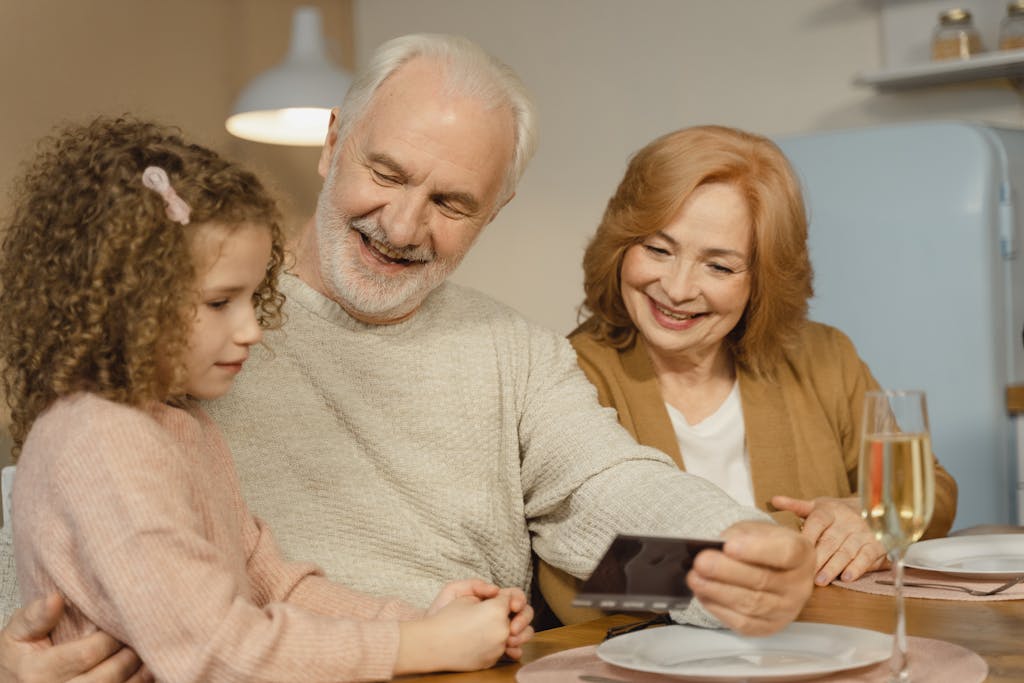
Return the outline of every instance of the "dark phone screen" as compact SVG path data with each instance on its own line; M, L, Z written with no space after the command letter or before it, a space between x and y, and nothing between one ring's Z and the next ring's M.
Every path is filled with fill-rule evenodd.
M620 535L615 538L590 577L585 582L573 602L575 606L597 607L603 609L647 611L659 611L686 608L692 595L684 580L697 554L702 550L710 548L722 549L723 542L714 540Z

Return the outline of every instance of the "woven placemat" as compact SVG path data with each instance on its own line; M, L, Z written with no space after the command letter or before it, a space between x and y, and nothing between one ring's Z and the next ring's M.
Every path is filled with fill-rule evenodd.
M904 585L904 596L910 598L922 598L961 601L991 601L1024 599L1024 582L993 596L973 596L958 590L916 587ZM904 569L904 582L919 582L957 585L978 590L989 590L1003 584L1006 580L974 579L967 579L954 576L909 569ZM889 596L894 595L894 588L890 585L878 584L877 580L893 580L892 570L882 570L866 574L859 579L850 582L834 581L832 585L856 591Z

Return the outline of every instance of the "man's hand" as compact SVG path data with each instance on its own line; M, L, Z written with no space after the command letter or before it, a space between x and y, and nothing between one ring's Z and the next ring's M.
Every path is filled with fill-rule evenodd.
M815 557L811 543L796 531L767 522L747 521L732 525L721 535L726 542L723 550L704 550L698 554L685 580L704 607L727 627L743 635L767 635L780 630L796 618L812 591Z
M58 622L63 612L63 602L59 596L51 595L46 598L38 600L15 612L8 624L0 633L0 683L147 683L153 680L133 651L102 632L97 632L76 641L53 646L48 635Z
M887 561L884 547L875 537L860 514L859 498L818 498L811 500L796 499L783 496L774 496L771 503L778 509L789 511L804 519L802 534L814 544L816 557L815 580L816 585L826 585L839 576L845 581L852 581L859 578L866 572L881 568Z

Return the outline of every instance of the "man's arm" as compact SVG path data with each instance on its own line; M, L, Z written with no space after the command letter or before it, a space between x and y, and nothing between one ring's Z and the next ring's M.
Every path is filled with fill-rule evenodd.
M739 505L712 483L681 471L663 453L641 446L619 425L614 410L600 407L593 387L579 369L571 349L554 344L540 332L531 335L531 364L520 430L525 506L537 554L550 564L578 577L588 575L615 533L629 533L727 539L725 551L703 551L699 570L692 572L697 600L677 615L680 620L706 626L724 625L742 633L770 633L784 627L798 614L813 588L814 548L798 532L771 524L763 513Z
M141 683L153 680L133 651L102 632L97 632L79 640L55 646L51 644L48 634L57 624L63 612L63 601L55 594L34 602L15 612L7 625L0 633L0 683Z

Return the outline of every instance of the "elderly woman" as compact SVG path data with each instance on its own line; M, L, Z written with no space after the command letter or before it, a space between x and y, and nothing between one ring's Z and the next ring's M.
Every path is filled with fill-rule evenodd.
M665 451L682 468L711 480L737 500L769 512L778 522L801 528L817 549L816 584L825 585L838 576L849 581L885 563L884 551L860 516L856 493L860 422L864 393L879 386L849 340L841 331L806 319L813 278L807 250L807 221L798 181L780 149L766 138L725 127L705 126L676 131L655 140L635 154L584 256L585 303L590 316L570 337L582 368L597 388L601 403L616 408L620 422L642 443ZM592 614L569 607L575 580L542 564L539 569L540 589L562 622L573 622ZM956 510L957 483L936 463L935 512L924 537L942 536L950 529Z

